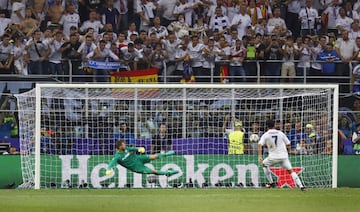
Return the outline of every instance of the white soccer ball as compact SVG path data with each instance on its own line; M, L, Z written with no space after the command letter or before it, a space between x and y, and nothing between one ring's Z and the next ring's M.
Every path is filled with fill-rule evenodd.
M252 134L249 138L250 142L258 142L259 140L259 138L258 134Z

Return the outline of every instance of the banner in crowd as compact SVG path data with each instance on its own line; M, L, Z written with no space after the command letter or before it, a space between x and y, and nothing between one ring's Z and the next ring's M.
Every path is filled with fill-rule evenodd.
M88 155L41 155L41 187L46 187L51 178L60 189L61 184L69 179L72 184L78 184L81 182L87 182L93 188L120 188L124 187L128 184L136 188L149 188L154 186L164 188L166 188L174 183L182 183L184 184L190 180L194 183L194 187L202 187L205 182L210 186L215 186L219 182L224 184L231 183L234 185L242 183L243 185L252 184L257 187L266 182L263 172L262 167L258 165L257 159L258 155L178 155L161 159L145 165L150 168L165 171L171 168L179 171L179 173L169 177L163 176L159 176L159 182L154 185L149 184L145 175L134 173L119 165L113 168L113 174L109 176L105 175L107 165L112 159L112 155L100 155L96 156ZM292 156L291 161L294 169L304 181L305 185L310 186L320 183L323 185L331 186L331 176L323 176L314 175L314 170L301 164L299 156ZM279 187L295 187L291 177L285 170L278 168L271 169L273 174L277 176ZM312 155L307 157L306 161L317 161L325 156ZM315 168L325 170L328 165L324 164L322 168L318 166Z
M91 68L95 69L112 70L116 70L120 68L121 63L119 62L106 62L98 61L94 61L90 60L92 61L88 61L88 67Z
M113 72L111 75L111 82L114 83L157 83L158 81L158 69L152 68L148 69L142 70L133 70L127 71Z

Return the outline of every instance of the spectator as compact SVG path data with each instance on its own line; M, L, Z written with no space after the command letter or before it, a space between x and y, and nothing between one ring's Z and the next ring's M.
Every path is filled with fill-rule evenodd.
M55 0L54 4L50 6L49 7L47 11L47 15L50 19L50 23L55 24L59 24L65 10L62 4L62 0Z
M55 75L63 74L62 73L62 69L61 52L60 50L62 45L64 44L63 35L62 31L57 31L53 38L50 40L49 47L51 51L50 55L49 56L49 66L50 74Z
M123 65L124 63L124 66L125 70L138 70L138 62L142 57L142 56L139 52L135 50L134 45L135 44L131 42L125 47L123 47L119 50L121 51L120 56L121 54L120 61Z
M11 19L7 18L6 17L6 10L0 10L0 37L3 36L4 33L6 28L11 24Z
M10 146L7 151L2 154L5 155L18 155L21 153L19 152L18 152L15 146Z
M359 24L359 15L357 11L355 10L353 10L353 3L349 1L347 1L345 5L346 16L353 20L353 22Z
M302 9L302 1L300 0L292 0L288 2L287 7L286 20L286 24L291 32L292 32L292 36L294 40L295 39L299 36L300 36L300 29L301 27L301 31L303 29L303 25L300 26L300 21L301 23L305 20L306 24L308 24L307 19L308 18L310 17L310 13L305 13L305 18L303 15L302 11L305 10L305 12L310 12L306 7ZM310 3L309 9L310 9L312 1L313 0L307 0L305 1Z
M126 0L115 0L115 3L114 8L115 6L119 13L118 23L117 21L118 27L117 25L118 32L122 32L128 29L129 21L129 2L131 5L132 1Z
M93 34L94 38L97 39L101 29L103 28L103 24L98 20L97 19L98 15L99 16L96 12L97 11L90 11L89 16L89 20L86 21L81 25L80 30L82 32L88 32L86 31L90 28L92 28L94 33Z
M164 61L168 58L168 54L164 49L163 51L161 43L157 43L155 47L154 51L152 55L152 59L154 67L154 68L158 69L158 74L160 78L159 80L162 81L164 81L164 74L163 70L164 66Z
M294 128L293 127L291 122L287 121L286 123L285 121L284 128L284 133L287 137L291 143L290 148L290 152L288 153L292 154L296 154L296 148L297 144L295 139L295 135L296 133Z
M34 30L38 28L39 23L36 19L32 18L32 12L31 8L27 7L25 11L25 15L24 19L21 20L18 27L21 32L27 37L31 37L32 34Z
M274 16L268 20L267 26L267 30L270 34L274 34L282 36L286 35L287 29L284 19L280 17L281 13L279 12L281 12L279 7L275 7L273 10L273 14Z
M221 33L227 33L227 30L230 25L230 23L228 17L225 15L223 15L222 8L219 6L217 6L215 11L215 15L211 17L209 25L209 29L212 30L217 30Z
M300 122L296 122L298 123L295 123L295 134L294 138L296 143L296 154L308 154L308 152L305 140L306 138L306 136L304 132L303 133L302 124Z
M25 46L23 43L24 40L21 36L20 38L16 38L15 41L13 49L14 53L14 73L22 75L28 75L28 67L26 59L26 55Z
M72 4L68 4L66 7L66 14L62 15L62 16L59 22L63 27L63 32L66 37L70 37L71 34L70 29L73 26L77 28L79 26L80 22L80 16L76 13L75 12L75 6Z
M127 142L126 143L130 145L130 146L135 145L134 135L130 132L129 131L126 123L122 122L121 124L120 122L120 128L119 132L115 133L113 133L113 138L117 139L118 140L123 139Z
M173 12L175 16L183 15L184 16L184 20L185 22L188 26L192 26L193 22L192 19L192 15L194 11L194 9L198 7L198 3L194 2L187 2L187 0L179 0L179 2L175 7Z
M284 61L282 65L281 70L282 81L285 82L285 81L294 82L294 79L296 75L294 59L295 55L295 48L292 39L290 38L292 37L288 38L283 46L281 51L283 55L283 59Z
M248 26L251 26L251 19L249 15L247 14L246 13L246 7L245 5L241 5L240 8L240 14L236 14L233 19L231 23L231 27L237 27L238 35L239 39L243 39L241 38L245 35L245 31Z
M213 78L212 74L214 70L215 66L215 58L220 52L220 50L215 46L214 39L212 38L210 38L208 42L208 43L203 50L203 55L204 59L203 64L203 82L211 82L213 81L212 76Z
M110 58L111 58L116 61L120 60L119 59L118 56L113 53L110 49L104 47L106 46L106 40L101 40L99 43L99 45L93 52L93 54L91 54L87 55L87 57L92 59L95 61L106 61ZM109 74L109 70L103 69L94 69L94 74L96 83L97 82L108 82L109 78L108 76Z
M203 49L204 49L204 45L200 43L199 44L199 40L198 36L192 36L192 41L188 46L188 50L191 62L192 71L193 71L195 77L195 81L197 81L201 82L203 76L202 63L204 59L202 55Z
M159 39L163 39L167 37L168 36L168 32L166 27L161 25L161 22L160 17L156 16L153 20L153 26L148 30L148 34L149 36L153 33L155 33L157 38Z
M118 25L120 17L120 13L119 12L114 6L114 0L106 0L106 2L105 6L100 9L100 14L102 17L102 23L106 24L110 24L112 25L112 29L114 32L118 32Z
M77 51L81 56L83 62L87 62L88 60L87 56L97 48L96 44L94 43L94 39L91 35L87 35L85 38L85 39L81 44Z
M317 58L317 60L325 61L322 64L322 76L325 76L327 82L336 82L336 79L327 77L327 76L334 77L336 76L335 61L339 61L340 59L338 55L334 49L333 50L333 45L330 43L328 43L324 51L321 51Z
M254 134L256 134L258 136L259 140L263 133L264 132L260 131L259 123L258 122L254 122L251 124L251 128L249 132L248 133L249 137L248 138L248 154L250 154L257 155L258 153L257 149L258 151L257 145L258 147L258 141L254 140L255 141L250 141L250 137Z
M20 24L20 23L25 17L25 5L22 0L13 0L11 14L11 19L12 23L16 24Z
M143 30L148 31L152 22L152 20L154 17L155 16L153 12L157 7L155 6L153 2L149 2L146 0L140 0L140 2L137 7L137 13L139 14L141 22L140 23L140 30ZM175 11L174 12L175 14Z
M175 55L176 67L175 73L173 74L174 76L174 81L176 82L180 82L181 79L184 74L184 63L185 63L187 58L189 58L189 53L187 50L187 46L188 46L185 42L181 42L180 45L179 45ZM185 75L184 79L190 80L190 76Z
M176 68L175 59L176 51L180 43L180 40L176 38L175 34L171 32L167 37L167 39L161 40L163 47L164 45L164 50L167 52L168 56L168 58L166 62L166 76L169 76L169 80L170 82L174 82L174 79L172 78L173 74L174 73Z
M269 45L265 50L267 60L271 60L266 64L266 76L268 76L267 82L278 82L280 81L281 67L281 63L277 61L281 59L282 59L281 52L281 48L278 37L276 36L272 36L271 41ZM274 13L277 14L277 12Z
M44 61L46 61L50 53L50 50L47 45L42 42L41 39L41 31L38 30L33 33L33 38L26 43L25 49L28 53L30 61L29 66L29 74L49 74L45 72L46 68L45 66L44 68Z
M242 45L242 44L241 40L237 40L234 47L231 48L231 56L230 54L231 61L229 65L229 81L232 82L245 82L246 80L246 75L245 70L243 66L243 62L246 55L246 51L247 51Z
M247 9L247 14L250 16L251 20L251 25L254 26L259 23L261 23L261 21L263 18L261 11L259 7L256 7L256 3L255 0L250 0Z
M162 153L172 150L172 140L171 136L167 131L167 126L165 123L161 123L159 126L159 130L157 134L152 138L151 153L151 154Z
M226 5L225 5L226 7L227 15L229 19L230 23L231 23L234 16L238 13L240 9L240 5L239 5L237 0L228 0Z
M306 4L305 8L302 8L299 13L299 18L301 22L301 36L304 37L308 35L314 36L313 35L317 34L317 28L318 16L318 11L312 7L312 0L306 0ZM292 29L289 29L293 32L293 36L294 34L296 35Z
M172 22L176 20L176 17L173 12L174 12L175 7L178 1L176 0L159 0L158 3L158 7L159 9L162 13L161 22L165 25L163 26L167 26Z
M343 31L345 30L349 32L351 29L351 24L353 23L353 19L346 16L346 12L344 8L340 8L339 10L339 14L336 19L335 24L339 34Z
M79 66L81 65L81 54L77 52L81 44L77 36L78 35L74 33L70 35L70 41L66 42L61 46L60 50L62 54L62 58L64 61L63 66L64 64L64 73L65 75L69 75L69 70L71 67L72 72L72 75L82 75L82 71L79 70Z
M352 137L353 149L355 154L360 154L360 125L359 122L356 126L356 132L355 130Z
M333 0L333 2L329 4L322 14L322 21L324 24L325 30L323 30L327 33L331 33L329 32L335 33L336 36L338 32L338 31L336 27L336 20L339 14L339 10L340 8L339 4L339 0Z
M350 68L349 66L351 61L355 59L357 57L359 50L354 40L350 40L349 37L349 32L345 30L345 31L342 32L342 38L339 38L336 42L335 50L341 60L341 63L338 63L336 67L337 73L338 75L342 77L338 82L341 83L349 83L348 79L350 75ZM348 86L341 86L340 88L341 92L349 92ZM345 77L347 78L342 78Z
M2 39L2 41L0 44L0 74L9 74L12 72L11 68L13 63L14 55L14 49L13 44L10 43L10 36L6 34L5 34Z
M221 36L218 41L218 43L217 48L219 49L219 53L216 55L215 60L215 67L213 76L215 82L220 82L223 80L220 78L221 68L227 67L227 65L224 65L224 61L226 61L230 59L230 55L231 53L229 44L226 42L226 38L223 36ZM215 35L214 38L215 40Z
M129 24L129 29L127 31L127 35L126 39L129 41L130 40L130 36L134 34L136 34L138 37L139 33L137 31L137 27L135 23L136 22L133 22Z
M300 37L298 37L294 46L298 55L299 61L297 65L296 71L296 75L301 78L300 79L301 81L303 80L307 80L307 77L305 76L309 76L310 65L311 53L310 38L308 37L303 38L303 39Z
M349 39L354 40L356 40L356 38L360 37L360 27L358 23L354 22L351 25L351 31L349 33Z

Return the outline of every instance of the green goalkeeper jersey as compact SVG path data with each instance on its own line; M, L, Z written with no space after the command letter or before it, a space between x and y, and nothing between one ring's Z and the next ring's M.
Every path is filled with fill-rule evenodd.
M133 152L135 152L139 149L136 147L126 147L126 151L122 152L117 151L112 160L108 166L107 169L110 170L114 165L119 164L124 167L132 171L136 171L138 168L143 166L143 164L136 154Z

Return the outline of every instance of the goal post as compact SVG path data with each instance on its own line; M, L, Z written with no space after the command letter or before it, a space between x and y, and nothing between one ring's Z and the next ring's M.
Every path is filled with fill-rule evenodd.
M257 140L265 130L265 119L274 119L281 130L285 131L292 143L290 161L307 187L337 187L338 119L338 100L339 96L338 85L328 84L247 84L243 85L233 84L36 84L36 88L28 92L16 95L18 101L21 160L24 187L35 188L58 188L81 187L85 184L93 188L137 187L141 188L152 187L226 187L262 187L266 180L257 162ZM152 162L146 166L163 170L170 168L180 169L180 173L170 177L159 177L154 183L150 183L149 177L128 171L120 166L114 168L115 173L109 177L104 175L106 166L114 154L114 144L121 133L122 123L133 138L126 137L127 143L146 147L147 154L157 150L175 149L175 156ZM230 146L227 136L233 129L237 122L244 132L243 151L239 154L230 154ZM293 187L284 171L276 167L271 170L273 178L277 180L279 187ZM166 132L171 142L167 144L154 142L162 124L166 124Z

